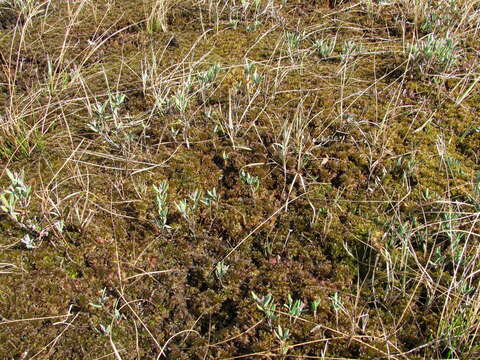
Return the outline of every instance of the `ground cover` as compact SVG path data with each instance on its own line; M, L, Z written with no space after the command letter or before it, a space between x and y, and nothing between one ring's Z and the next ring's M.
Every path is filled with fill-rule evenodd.
M480 325L479 248L480 185L479 60L480 1L473 0L400 0L316 1L282 0L173 1L165 0L2 0L0 8L0 359L269 359L474 359L480 357L478 330Z

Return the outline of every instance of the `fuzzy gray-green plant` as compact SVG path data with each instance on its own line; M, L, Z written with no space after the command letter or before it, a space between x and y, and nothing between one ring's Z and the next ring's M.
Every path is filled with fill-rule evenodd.
M300 300L299 299L293 300L292 296L289 293L287 303L283 305L287 310L290 317L295 319L299 317L301 315L305 308L305 303L304 303Z
M266 318L270 325L271 325L271 321L277 318L276 311L276 305L273 299L273 298L272 294L268 293L267 295L263 296L258 296L255 292L251 292L253 298L255 301L258 309L260 309L264 314Z
M244 184L248 185L253 193L255 193L258 189L260 185L260 181L258 177L259 176L254 176L244 170L241 170L240 175L240 179Z
M215 274L218 280L221 282L223 278L226 274L228 271L230 267L230 265L225 264L224 261L221 261L217 263L215 269Z
M167 204L168 190L169 185L167 181L162 181L158 186L152 185L155 192L155 202L157 210L157 216L154 221L156 225L162 228L167 227L168 203Z
M315 50L319 57L323 59L327 58L331 56L334 50L336 42L336 41L335 37L331 39L319 39L315 41L313 46Z
M444 37L439 37L432 33L426 37L409 46L407 51L413 66L418 68L422 71L427 71L442 72L450 70L456 63L458 56L456 47L456 43L452 37L448 34Z
M0 193L0 210L8 214L13 220L18 221L19 207L23 208L27 207L30 201L31 187L30 185L26 185L24 179L24 172L22 171L19 173L12 172L8 169L6 169L7 176L9 177L10 183L9 187L5 190Z

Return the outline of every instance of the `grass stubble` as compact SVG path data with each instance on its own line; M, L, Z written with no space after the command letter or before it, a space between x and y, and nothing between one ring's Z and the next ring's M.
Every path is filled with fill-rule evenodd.
M478 241L480 193L478 102L478 65L480 9L479 1L368 0L324 2L256 0L228 1L66 1L4 0L0 2L0 163L1 167L0 220L0 314L1 358L178 359L298 358L473 359L479 357L480 259Z

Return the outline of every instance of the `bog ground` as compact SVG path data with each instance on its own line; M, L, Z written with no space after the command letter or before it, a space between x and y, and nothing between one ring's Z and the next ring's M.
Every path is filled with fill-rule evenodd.
M325 1L275 0L176 1L166 0L0 0L0 359L480 359L480 245L480 95L479 90L480 0L383 0Z

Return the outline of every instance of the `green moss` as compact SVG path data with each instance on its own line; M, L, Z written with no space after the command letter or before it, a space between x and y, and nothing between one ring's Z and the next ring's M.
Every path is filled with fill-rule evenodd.
M394 51L404 45L391 22L348 7L331 11L319 4L295 1L260 14L262 25L252 32L245 28L254 21L252 7L236 30L229 25L228 3L217 24L205 5L185 2L175 7L169 19L169 33L147 34L143 22L145 13L138 1L88 2L74 23L64 49L65 32L74 4L59 3L33 22L20 50L13 31L1 29L0 51L22 59L22 72L17 73L14 104L28 113L24 124L38 129L40 137L29 136L26 156L11 156L15 142L4 136L1 166L25 170L36 193L23 216L46 227L59 218L66 222L63 234L50 230L37 249L27 250L17 243L25 231L2 215L0 221L1 262L18 266L14 274L0 274L0 315L10 320L65 315L71 306L73 323L43 355L71 359L103 356L112 353L112 345L99 326L112 324L112 340L125 358L157 358L159 349L174 333L165 354L170 359L227 358L262 351L280 354L273 328L278 325L291 330L290 344L307 344L289 349L289 356L322 356L322 345L307 342L322 337L331 338L328 355L349 358L374 358L392 352L384 337L401 352L419 348L437 333L441 310L424 306L430 288L416 283L418 263L429 268L436 285L447 287L455 280L447 267L435 269L415 234L411 245L417 259L406 259L407 267L399 269L402 251L392 227L415 221L437 235L425 242L445 250L450 245L441 230L433 227L444 201L472 199L472 180L478 169L479 133L476 129L479 96L474 91L459 105L455 101L465 88L459 80L435 81L393 71L404 59L392 53L385 56L385 38ZM185 77L218 62L223 67L203 100L197 84L192 86L188 110L190 147L185 146L178 111L151 112L154 102L151 92L142 93L141 73L150 54L158 56L157 70L168 80L159 87L173 95ZM128 95L121 114L127 119L145 119L146 129L137 126L129 132L134 140L116 148L88 129L87 103L105 98L107 91L118 91ZM8 331L0 333L0 357L20 357L23 352L37 353L59 335L59 318L6 324ZM289 294L305 302L321 299L316 319L309 309L295 322L283 313L269 326L251 298L251 291L262 294L272 293L281 312ZM338 37L335 55L347 39L364 43L366 51L345 65L338 58L322 61L309 53L314 40L329 35ZM205 191L215 188L220 200L210 206L200 204L191 222L182 217L174 205L195 190ZM151 185L169 181L167 229L154 226L155 207ZM79 67L81 78L47 92L48 59L60 59L59 77ZM310 33L302 43L298 63L291 63L283 41L285 30ZM234 149L229 135L215 130L216 120L228 124L229 117L243 120L237 125L235 142L252 150ZM287 128L300 116L311 120L301 131L293 128L285 159L281 152ZM255 63L262 80L256 87L248 83L244 71L245 58ZM260 187L254 194L238 177L243 168L260 178ZM231 267L220 282L214 274L215 264L222 259ZM0 83L9 84L7 75L15 66L2 58ZM438 151L441 138L455 169L448 169ZM411 352L412 358L438 357L438 348L427 346L420 356ZM346 310L335 314L331 298L337 292ZM6 85L0 85L0 104L5 104L10 95ZM368 324L362 332L355 320L368 313ZM100 308L92 307L104 288L107 298ZM371 32L367 42L359 30ZM333 330L312 330L319 324ZM393 8L386 6L381 11L391 15ZM353 336L334 340L340 333ZM190 328L198 333L181 333Z

